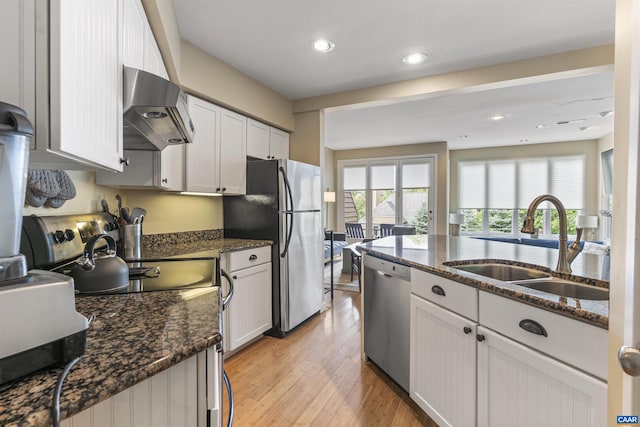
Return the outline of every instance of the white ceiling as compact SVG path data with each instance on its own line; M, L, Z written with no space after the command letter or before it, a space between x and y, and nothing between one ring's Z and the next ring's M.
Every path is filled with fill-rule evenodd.
M613 43L615 0L242 0L173 0L181 34L187 40L287 97L296 99L506 62ZM597 113L613 109L613 73L599 75L460 95L446 96L380 107L327 112L325 142L327 147L335 149L359 148L447 140L452 148L464 148L529 143L599 138L612 131L613 118L601 119ZM312 51L310 44L317 37L328 37L336 43L335 51L323 54ZM412 51L422 51L430 56L425 64L414 66L402 65L401 58ZM558 120L587 119L579 125L552 125ZM497 112L508 117L497 123L486 119ZM581 131L578 127L597 126L594 130ZM536 124L547 124L545 129L535 129Z

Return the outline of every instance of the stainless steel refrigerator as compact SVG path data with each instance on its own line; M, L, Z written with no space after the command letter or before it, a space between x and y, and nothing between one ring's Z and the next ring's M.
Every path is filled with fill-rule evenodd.
M301 323L321 310L323 295L323 247L324 233L321 214L322 197L320 167L285 159L272 160L248 160L247 165L247 190L245 196L231 196L223 198L224 214L224 236L232 238L265 239L274 241L272 249L272 286L273 327L267 334L274 336L283 337Z

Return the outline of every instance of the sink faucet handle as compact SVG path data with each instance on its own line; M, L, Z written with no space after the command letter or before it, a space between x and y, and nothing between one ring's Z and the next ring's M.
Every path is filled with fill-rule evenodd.
M573 243L578 243L582 240L581 239L583 232L583 228L576 228L577 233L576 236L576 241Z

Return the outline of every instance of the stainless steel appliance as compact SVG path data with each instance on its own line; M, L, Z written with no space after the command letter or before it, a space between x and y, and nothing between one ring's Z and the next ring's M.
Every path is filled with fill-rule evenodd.
M267 334L282 337L321 309L323 294L323 246L324 234L321 213L322 193L319 167L286 159L273 160L252 160L247 162L247 190L245 196L227 197L223 198L225 237L264 239L275 241L272 247L273 327Z
M0 384L16 379L35 371L54 365L66 364L84 353L88 323L87 319L75 311L73 284L70 278L59 274L42 271L28 271L25 257L19 253L20 238L28 162L29 142L33 129L23 110L8 104L0 103L0 212L0 280Z
M364 351L367 358L372 361L384 371L402 387L405 391L409 392L410 352L409 346L410 334L410 299L411 289L410 285L411 275L409 267L393 263L382 259L367 255L364 260Z
M195 132L195 128L188 111L186 94L175 84L161 77L145 71L124 66L123 96L124 108L124 129L123 136L124 148L130 150L149 150L154 151L161 150L171 144L192 143Z

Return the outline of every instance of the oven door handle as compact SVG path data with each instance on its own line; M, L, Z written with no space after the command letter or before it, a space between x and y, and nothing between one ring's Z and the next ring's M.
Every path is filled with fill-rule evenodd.
M229 284L229 290L228 294L224 297L222 305L223 305L223 310L225 310L230 302L233 296L234 292L234 281L225 270L221 268L220 271L222 276L226 278Z
M234 413L234 401L233 394L230 382L227 373L223 369L223 378L227 392L228 400L228 417L226 427L232 427L233 423Z

